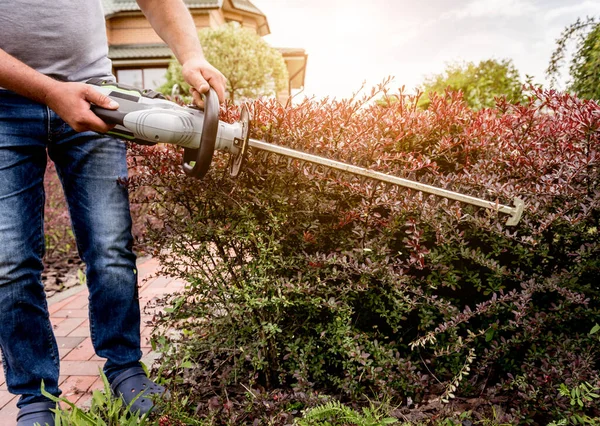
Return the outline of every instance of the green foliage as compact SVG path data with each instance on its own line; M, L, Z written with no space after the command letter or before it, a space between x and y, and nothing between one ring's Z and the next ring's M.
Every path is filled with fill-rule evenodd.
M553 52L547 72L555 84L558 76L571 40L576 39L575 52L571 60L569 68L571 79L568 86L569 90L584 99L591 99L600 100L600 24L594 17L589 17L585 20L579 19L574 23L566 27L557 42L557 49Z
M477 64L471 62L449 64L444 73L432 76L426 79L421 89L425 93L419 100L419 106L426 108L430 105L432 92L443 96L447 90L462 92L464 99L470 108L477 110L484 108L490 108L496 105L495 97L505 96L509 102L520 102L524 100L524 96L522 88L523 84L516 69L511 60L495 60L491 59L482 61Z
M519 227L504 227L504 216L316 167L252 150L242 175L236 181L227 175L227 156L217 155L211 172L199 184L180 173L180 155L173 147L135 148L138 169L131 187L150 186L155 192L153 211L156 226L149 234L166 273L190 282L184 294L175 296L159 325L181 331L155 335L156 347L164 349L163 373L177 382L196 403L199 416L225 424L248 424L265 419L279 425L281 414L315 407L314 394L330 394L352 407L366 406L369 400L388 400L391 404L426 403L429 398L490 396L503 399L508 409L498 416L498 424L553 421L570 406L557 392L558 384L598 383L600 375L594 356L600 349L597 337L586 332L600 321L600 243L597 232L600 215L599 143L600 117L597 104L559 93L536 90L527 104L514 105L499 99L497 109L470 110L456 92L442 98L433 94L427 111L417 108L414 97L377 91L359 100L305 103L284 107L275 102L256 101L252 105L255 138L508 204L517 195L525 198L527 208ZM237 107L230 107L221 118L232 122L240 115ZM372 103L381 95L398 102ZM182 374L177 366L182 359L189 361Z
M359 412L337 401L331 401L324 404L305 411L302 418L298 419L296 423L299 426L343 426L347 425L364 426L382 426L399 423L397 419L392 417L385 416L385 410L380 407L374 407L364 408Z
M600 387L594 386L587 382L583 382L571 388L569 388L566 384L562 383L559 389L559 394L564 397L569 398L571 406L575 408L577 411L569 415L569 417L550 423L549 426L570 425L600 425L600 417L593 418L583 412L583 410L596 400L600 400L600 396L597 391L600 391Z
M67 406L69 409L57 409L55 412L55 420L56 426L140 426L153 424L148 420L149 413L141 417L131 414L121 398L114 398L106 376L101 371L101 377L103 381L104 387L103 391L94 390L89 410L85 411L79 408L74 404L65 398L58 398L46 392L42 383L42 394L56 403L61 403Z
M563 394L556 390L568 387L579 388L579 383L599 383L598 374L594 370L594 345L589 346L589 340L572 332L570 335L559 333L538 339L534 345L530 345L523 358L519 374L504 382L503 387L511 393L518 404L518 411L515 415L523 422L532 418L539 423L545 420L551 420L555 421L574 416L598 416L598 412L593 410L595 405L592 401L587 401L582 409L576 402L571 401L571 395ZM581 391L574 390L573 396Z
M207 60L224 74L227 79L227 88L229 99L233 102L248 99L255 99L261 96L273 96L287 88L288 82L287 68L280 52L270 46L251 29L241 27L236 23L231 23L215 28L205 28L200 30L198 34ZM174 59L170 64L166 76L167 81L159 90L170 95L173 85L178 84L182 95L189 95L189 86L183 79L181 71L181 65Z
M600 399L600 395L597 393L600 389L600 387L594 386L587 382L584 382L570 389L565 384L561 384L559 391L562 396L566 396L570 398L570 404L573 406L577 406L580 408L584 408L585 405L591 402L595 399Z
M600 330L600 324L595 324L593 328L591 330L589 334L592 335L593 335L597 334ZM600 339L600 335L598 335L599 340Z
M582 98L600 100L600 23L598 23L589 33L579 48L570 67L570 72L573 80L569 89Z

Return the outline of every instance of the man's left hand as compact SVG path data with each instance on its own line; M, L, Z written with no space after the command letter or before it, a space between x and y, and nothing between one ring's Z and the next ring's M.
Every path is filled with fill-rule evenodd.
M221 103L225 101L226 80L225 76L205 59L201 58L194 58L185 62L182 66L182 74L184 79L191 87L190 91L193 97L194 104L203 105L201 94L207 92L211 86L216 92Z

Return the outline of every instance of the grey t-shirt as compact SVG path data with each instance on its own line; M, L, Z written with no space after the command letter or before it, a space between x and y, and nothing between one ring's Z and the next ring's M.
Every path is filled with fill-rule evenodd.
M0 0L0 48L31 67L42 73L64 81L73 81L82 82L94 77L112 77L111 64L109 59L105 23L101 0Z

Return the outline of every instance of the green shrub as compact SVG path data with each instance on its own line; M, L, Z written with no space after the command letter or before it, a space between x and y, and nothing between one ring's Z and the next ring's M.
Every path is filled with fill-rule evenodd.
M373 398L397 404L440 397L498 395L507 399L506 421L556 420L557 409L549 406L560 383L543 384L545 368L561 362L580 362L569 373L596 385L600 380L597 355L600 342L581 330L590 330L599 320L600 245L598 236L600 195L598 174L600 114L598 105L555 93L536 90L527 105L512 105L500 100L496 109L470 110L456 94L444 100L434 97L427 112L415 108L416 100L402 93L395 95L399 102L371 102L378 92L362 99L318 103L310 101L285 108L274 102L253 103L253 137L507 204L517 195L526 199L527 210L518 228L504 227L505 218L475 208L252 151L242 176L235 181L226 175L226 156L217 155L211 173L201 182L188 179L180 172L180 154L174 148L133 148L138 163L132 188L151 187L155 228L148 233L165 272L191 283L174 301L159 325L179 330L178 334L157 335L156 342L165 351L164 373L181 384L198 404L200 417L212 411L208 402L214 395L242 410L219 408L220 421L241 424L266 416L273 419L297 404L310 406L315 391L358 402ZM179 359L192 360L182 376L174 366ZM233 106L223 113L224 120L234 120L240 112ZM514 390L533 387L536 396L523 396ZM275 402L270 397L285 394Z

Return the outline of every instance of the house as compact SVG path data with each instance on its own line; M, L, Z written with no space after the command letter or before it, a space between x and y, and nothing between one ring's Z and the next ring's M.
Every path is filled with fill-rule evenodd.
M169 63L173 56L169 48L153 30L134 0L103 0L110 57L113 63L113 72L119 82L143 88L156 88L164 82L164 76ZM214 27L234 21L245 27L255 30L258 35L264 36L270 33L267 17L254 5L248 0L184 0L190 11L197 28ZM279 48L287 65L289 77L288 90L277 95L281 101L286 101L289 97L303 89L307 60L307 55L302 48Z

